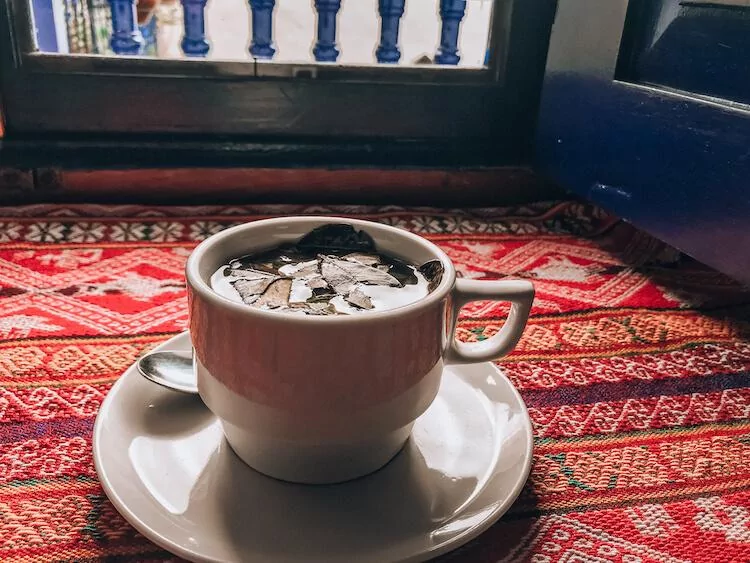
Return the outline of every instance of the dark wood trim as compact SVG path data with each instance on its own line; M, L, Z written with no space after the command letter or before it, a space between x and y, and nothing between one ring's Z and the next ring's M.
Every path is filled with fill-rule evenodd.
M342 83L317 80L232 80L176 76L73 75L54 73L24 73L10 79L3 85L7 106L8 134L136 134L273 136L277 139L325 135L355 138L453 138L482 137L488 140L502 131L501 127L513 110L513 104L500 84L414 84Z
M10 168L0 168L0 199L5 200L21 197L28 197L33 193L35 185L33 171Z
M221 137L179 137L159 135L138 136L132 135L39 135L31 136L9 135L0 141L0 165L23 168L52 167L75 169L216 167L316 168L321 167L430 168L434 169L521 165L528 160L531 142L531 130L513 130L510 115L508 129L500 138L430 139L353 139L344 137L296 139Z
M280 63L271 61L195 59L170 59L92 56L37 52L20 54L23 71L34 74L57 75L73 75L79 78L87 76L108 76L137 77L153 79L159 77L196 78L245 82L249 84L276 81L325 81L343 84L351 83L406 84L486 84L501 81L502 76L488 68L472 68L462 67L448 68L432 65L406 65L402 66L376 65L351 66L341 65L321 65L313 63ZM509 7L500 12L507 12Z
M454 170L333 169L195 168L124 170L79 170L37 169L33 171L34 189L18 190L4 190L0 183L0 203L59 202L84 201L88 202L177 204L188 203L316 203L385 204L469 207L499 205L561 197L561 192L526 168L509 167L492 169Z

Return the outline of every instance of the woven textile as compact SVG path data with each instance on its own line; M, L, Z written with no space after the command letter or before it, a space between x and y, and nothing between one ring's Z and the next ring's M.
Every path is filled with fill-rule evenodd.
M0 209L0 561L159 561L176 560L136 533L111 506L98 483L92 460L91 437L96 412L112 383L141 354L186 327L183 263L196 242L232 224L278 214L340 214L374 219L420 233L444 248L463 277L476 279L525 278L536 282L537 296L528 327L516 351L499 363L526 400L535 429L535 457L531 477L512 511L479 538L443 558L450 561L617 562L627 563L750 562L750 296L729 280L595 208L573 201L499 209L450 210L352 207L242 207L32 206ZM476 303L464 309L458 332L463 340L482 340L497 332L508 309L505 305Z

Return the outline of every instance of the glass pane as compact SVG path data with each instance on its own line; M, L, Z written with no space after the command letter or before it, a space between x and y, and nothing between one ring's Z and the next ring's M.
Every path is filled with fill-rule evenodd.
M336 63L346 65L440 65L446 67L483 68L486 64L494 0L278 0L139 0L41 0L28 0L32 5L39 51L51 53L87 54L111 56L142 56L163 59L199 58L235 61L270 61L278 63Z
M667 87L685 92L750 104L750 0L634 0L629 7L622 47L617 70L617 78L628 82Z

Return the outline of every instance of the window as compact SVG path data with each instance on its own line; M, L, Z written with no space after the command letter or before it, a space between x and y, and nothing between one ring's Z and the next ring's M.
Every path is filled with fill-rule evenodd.
M469 0L468 11L463 0L434 0L431 11L424 0L405 2L406 18L398 16L398 1L361 2L355 11L334 1L317 0L315 13L306 1L249 0L250 11L239 0L233 10L219 8L230 0L182 0L181 6L167 1L139 20L134 0L2 0L2 88L6 130L5 149L25 152L27 159L75 159L76 150L95 155L100 163L114 164L135 154L164 163L199 157L222 161L301 162L316 158L316 151L326 151L333 163L434 164L493 164L520 161L528 152L554 6L553 0L497 0L488 7L479 0ZM405 34L430 15L433 30L441 29L440 47L408 44L398 62L387 62L408 40ZM220 34L223 26L240 29L241 8L245 10L246 40L252 44L248 56ZM297 20L315 28L298 30L313 47L307 57L293 39L289 11L306 14ZM481 7L485 27L470 25L471 40L461 39L461 22ZM463 43L471 47L463 63L454 56ZM176 48L175 15L182 26L180 49ZM366 21L361 37L347 27ZM415 54L424 51L434 64L423 64ZM368 21L361 6L369 6L373 15ZM375 51L373 61L365 61L367 51ZM213 41L218 51L204 51Z

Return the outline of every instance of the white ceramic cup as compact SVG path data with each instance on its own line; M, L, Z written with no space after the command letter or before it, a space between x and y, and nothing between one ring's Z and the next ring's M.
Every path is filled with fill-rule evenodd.
M397 454L408 439L415 420L427 409L436 396L445 363L474 363L498 359L511 351L522 335L534 297L534 287L529 281L482 281L458 279L453 265L442 249L423 238L400 229L378 223L335 217L285 217L246 223L211 236L195 248L186 264L191 331L199 393L210 410L221 420L228 443L244 462L264 474L283 480L306 483L333 483L359 477L379 469ZM211 290L210 275L231 259L297 240L315 228L328 223L346 223L369 234L380 251L417 265L439 259L445 271L438 286L424 298L400 308L352 315L312 316L262 310L233 301ZM472 343L457 342L454 333L459 310L465 303L480 300L510 301L510 313L500 332L483 341Z

